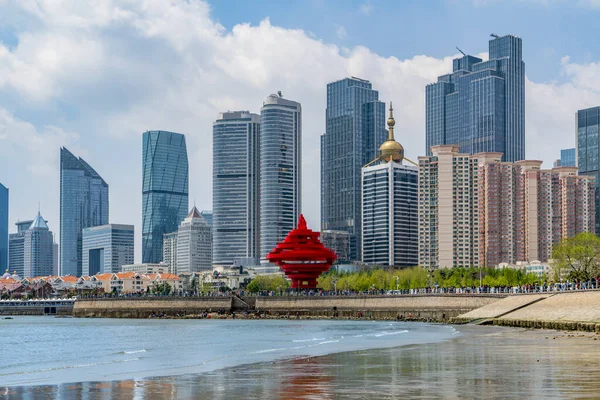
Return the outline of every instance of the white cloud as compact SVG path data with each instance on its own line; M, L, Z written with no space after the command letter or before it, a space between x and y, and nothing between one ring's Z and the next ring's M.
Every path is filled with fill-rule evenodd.
M90 162L108 182L111 188L111 218L114 222L135 223L139 235L141 223L140 195L140 174L141 132L151 129L163 129L186 133L190 160L190 195L200 208L210 208L212 200L212 123L220 111L240 109L258 112L266 96L279 90L287 97L303 104L303 207L311 227L318 229L320 220L319 166L320 136L325 130L326 83L351 75L371 80L384 102L394 101L398 138L404 145L407 157L414 159L424 152L424 86L451 70L451 56L441 59L420 55L404 60L381 56L364 47L345 49L326 43L301 30L278 27L265 18L259 25L240 24L227 31L210 17L210 7L203 2L185 0L157 1L149 0L97 1L91 6L82 6L80 0L18 2L33 22L18 32L19 44L10 48L0 45L0 160L0 181L4 180L3 172L17 165L30 170L31 174L21 177L32 185L43 179L32 173L51 171L52 185L58 187L57 157L59 145L75 146L77 155L85 155L81 148L87 148ZM598 105L598 64L576 65L566 61L562 66L567 82L563 84L527 82L527 139L528 157L534 148L550 163L561 147L572 146L573 114L577 105ZM31 213L15 201L12 214L24 219ZM32 153L42 158L37 168L24 160ZM46 217L58 222L57 205L55 214Z
M361 4L361 5L359 9L362 14L366 15L370 15L373 9L373 7L371 3L369 2L368 2Z
M339 39L345 39L347 36L347 32L344 26L339 25L335 25L336 29L336 35L338 38Z

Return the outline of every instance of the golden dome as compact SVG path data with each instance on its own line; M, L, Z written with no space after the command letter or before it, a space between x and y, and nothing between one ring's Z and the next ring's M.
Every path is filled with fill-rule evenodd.
M387 162L391 161L400 162L404 159L404 150L403 146L394 139L394 131L395 121L393 117L393 109L391 101L390 103L390 114L389 118L387 122L388 123L389 131L388 140L380 146L380 152L379 159Z

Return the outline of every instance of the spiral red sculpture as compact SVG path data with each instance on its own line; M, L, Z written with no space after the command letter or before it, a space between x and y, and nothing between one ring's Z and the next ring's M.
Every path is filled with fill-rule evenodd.
M301 213L299 219L297 228L289 232L285 239L276 246L271 253L266 256L267 260L278 265L292 281L291 287L295 289L317 288L317 278L324 272L328 271L337 257L334 252L324 246L319 240L320 232L315 232L307 228L306 221Z

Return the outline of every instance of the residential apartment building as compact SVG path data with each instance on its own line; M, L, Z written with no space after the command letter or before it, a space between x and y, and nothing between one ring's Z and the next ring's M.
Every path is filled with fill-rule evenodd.
M172 272L178 274L188 272L197 272L201 271L212 270L212 232L211 228L204 218L200 214L195 205L188 215L182 222L177 233L177 253L175 267Z
M493 266L503 263L513 264L520 261L537 261L546 262L551 256L552 245L566 237L571 237L580 232L593 231L595 218L595 193L593 179L577 175L577 167L559 167L548 170L541 169L542 161L526 160L513 163L501 161L502 153L480 153L472 155L460 153L458 146L441 145L432 147L433 156L419 157L419 264L426 268L465 266Z

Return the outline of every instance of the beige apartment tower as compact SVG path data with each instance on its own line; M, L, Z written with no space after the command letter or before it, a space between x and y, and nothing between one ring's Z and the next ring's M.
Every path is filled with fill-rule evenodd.
M526 160L515 162L501 162L502 153L479 153L472 155L458 153L458 146L443 145L432 147L432 156L419 157L419 264L426 268L448 268L458 266L494 266L504 262L509 263L538 260L545 263L551 256L552 245L565 237L571 237L580 232L588 231L593 232L595 216L594 183L589 177L577 175L577 167L559 167L548 170L541 169L542 161Z

